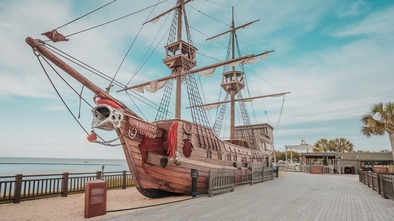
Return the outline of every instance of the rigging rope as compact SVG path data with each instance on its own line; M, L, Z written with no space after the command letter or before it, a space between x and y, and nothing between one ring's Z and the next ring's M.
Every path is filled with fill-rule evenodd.
M226 23L219 20L213 17L206 14L201 11L190 5L186 5L189 7L206 16L209 18L211 18L211 19L227 26L229 25L227 24Z
M81 108L82 94L84 87L84 85L83 85L80 93L79 96L80 100L79 98L79 105L78 116L78 120L80 118Z
M126 93L129 97L130 99L141 114L144 118L146 121L147 119L147 118L144 114L136 104L133 99L132 100L130 96L131 96L126 90Z
M94 26L91 27L74 33L67 35L64 37L68 37L85 32L102 26L109 24L114 22L125 18L135 14L139 13L148 9L154 7L167 1L169 0L163 0L163 1L158 3L154 5L152 5L137 11L131 13L120 17L109 21L98 25Z
M79 60L75 58L53 46L49 44L45 44L46 46L50 46L51 48L46 47L48 48L47 49L54 53L71 62L88 71L103 79L109 82L111 78L107 75L102 72ZM143 103L146 104L154 109L158 110L158 105L152 101L133 91L132 91L134 95L130 95L132 96L139 100ZM122 88L126 86L120 82L115 80L116 81L114 81L116 85ZM139 98L135 97L137 96L141 98ZM61 52L62 54L58 53Z
M211 3L214 4L225 7L231 8L232 6L221 4L213 1L207 0L206 1Z
M159 45L163 40L165 36L164 34L163 37L161 39L152 50L149 55L146 57L149 51L151 48L154 42L158 36L160 32L164 26L165 23L168 18L167 16L165 22L163 22L163 24L157 33L155 37L150 45L148 49L141 60L141 61L138 67L133 74L129 81L127 82L126 86L126 88L129 84L146 63L152 55L156 49L157 49ZM145 60L145 57L147 58Z
M105 80L110 81L111 77L110 77L102 72L85 63L74 57L55 47L51 45L46 43L45 46L50 46L46 48L54 53L71 62L88 71ZM121 82L115 81L116 85L122 88L124 86Z
M67 109L74 119L87 135L89 135L89 133L83 126L73 113L57 89L49 75L45 68L40 59L39 60L40 55L37 51L33 51L36 56L39 63L55 91ZM42 58L47 64L66 84L67 85L77 94L79 93L69 84L49 62L45 57L41 56ZM98 141L95 143L98 143L109 146L117 146L121 144L112 145L114 144L108 144L119 138L109 141L105 141L101 136L97 135L102 141ZM94 107L85 99L80 95L79 94L80 99L81 99L92 108Z
M109 85L107 93L108 92L109 92L110 85L111 85L113 81L116 77L119 71L128 55L135 42L142 30L144 26L144 23L143 23L140 28L137 34L134 38L127 51L121 62L112 79ZM148 19L153 12L156 7L160 2L160 0L158 0L158 2L154 5L150 7L154 7L153 8L145 20L145 22L149 20Z
M84 17L88 16L88 15L97 11L115 2L116 1L118 0L113 0L113 1L106 4L90 12L75 19L71 21L56 28L54 29L56 30L61 28L74 22Z
M285 100L285 96L287 95L283 95L283 98L280 112L277 122L276 126L274 127L276 128L274 137L273 138L273 143L275 143L274 141L276 137L279 130L279 125L282 113Z
M38 52L35 52L36 57L40 64L43 70L51 84L53 88L65 106L69 112L75 120L85 132L88 136L89 134L89 133L82 125L72 112L68 105L67 105L65 101L60 94L53 82L43 65L40 59L39 58L39 54L36 54ZM50 64L44 57L43 58L52 69L57 73L58 73Z

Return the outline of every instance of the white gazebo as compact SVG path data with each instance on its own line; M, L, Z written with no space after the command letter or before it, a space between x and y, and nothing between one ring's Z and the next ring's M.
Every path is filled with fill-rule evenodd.
M293 157L292 153L293 149L296 150L306 150L308 154L309 150L309 149L313 149L314 146L312 145L307 144L304 139L301 139L301 144L299 145L284 145L284 146L286 150L286 162L288 162L288 157L287 153L289 148L291 152L290 157L290 164L293 164Z

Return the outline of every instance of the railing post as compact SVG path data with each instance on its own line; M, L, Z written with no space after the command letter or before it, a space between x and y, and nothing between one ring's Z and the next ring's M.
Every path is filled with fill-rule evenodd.
M198 197L197 196L197 180L199 175L198 174L198 170L194 169L191 169L192 186L192 198Z
M126 179L126 170L123 170L122 174L123 176L123 183L122 188L125 189L126 189L127 180Z
M15 179L15 183L14 196L13 203L20 203L21 197L22 182L23 176L22 174L16 174Z
M66 172L62 174L62 188L61 193L62 191L62 197L67 197L68 195L68 184L69 174L70 173Z
M250 185L253 185L254 175L254 168L252 165L251 170L251 180Z
M101 179L102 177L102 171L97 171L96 174L96 179Z
M212 178L212 173L210 169L209 174L208 179L209 177L208 184L208 194L210 198L212 195L212 188L213 190L212 185L213 187Z
M377 190L378 194L380 194L381 196L382 192L382 185L381 174L377 174Z

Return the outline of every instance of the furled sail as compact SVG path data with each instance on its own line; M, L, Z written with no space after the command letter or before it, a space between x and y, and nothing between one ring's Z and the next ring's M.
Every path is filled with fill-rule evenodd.
M217 68L211 68L213 69L209 69L204 71L199 72L200 75L206 77L208 77L212 75L216 69Z
M168 80L164 81L152 80L154 81L150 81L148 85L142 86L133 89L136 91L142 93L144 93L145 90L149 92L154 93L165 86L167 84Z

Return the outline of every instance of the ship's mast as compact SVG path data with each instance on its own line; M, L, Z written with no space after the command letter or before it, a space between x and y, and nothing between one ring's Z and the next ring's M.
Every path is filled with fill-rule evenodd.
M267 51L257 54L252 54L236 57L235 53L236 43L236 30L246 27L259 20L257 20L235 27L234 20L234 9L232 9L232 20L231 29L208 39L207 40L211 39L230 33L231 41L231 58L228 60L192 70L196 65L196 54L197 48L193 46L189 34L185 8L185 4L189 3L192 0L178 0L176 6L144 23L147 23L156 20L160 17L172 11L176 12L170 32L169 41L165 47L166 51L165 57L162 62L172 71L172 75L136 85L124 88L118 91L123 91L131 89L141 90L152 83L160 83L172 79L176 79L176 94L175 117L179 119L181 118L181 101L182 79L187 77L189 75L204 71L213 72L217 67L226 66L232 66L231 70L222 74L222 81L221 85L226 92L231 96L231 129L230 136L232 140L234 138L235 116L235 102L237 102L235 97L244 87L244 75L243 71L238 71L234 66L238 63L247 63L255 58L265 56L274 50ZM187 42L183 40L182 31L184 27L186 29L187 37ZM204 105L194 102L193 107L204 107ZM193 97L191 100L195 100Z
M244 72L240 71L236 71L235 66L233 66L231 71L225 72L223 74L221 87L230 95L230 139L234 139L235 117L235 97L244 87ZM234 23L234 8L232 8L232 12L231 35L231 43L232 55L231 59L235 59L235 35L236 29Z
M230 93L231 97L231 108L230 131L230 139L234 139L234 135L235 119L235 104L234 100L235 94L236 92L233 90L232 89ZM231 25L232 30L231 34L232 52L232 59L236 58L235 57L235 32L234 27L235 29L234 22L234 8L232 8L232 27ZM235 66L233 66L232 68L234 72L235 70Z
M196 48L191 44L182 40L182 31L183 15L184 5L191 1L178 0L176 8L177 18L177 38L176 42L169 44L165 46L166 50L166 58L162 60L164 64L166 64L169 69L172 70L176 77L176 96L175 117L179 119L181 118L181 103L182 81L182 77L184 73L192 69L196 64L196 58L195 56L197 48Z
M181 83L182 77L179 75L176 79L176 103L175 118L181 119L181 97L182 81ZM182 40L182 18L183 0L179 0L181 7L178 8L178 19L177 36L177 40L178 42ZM178 69L177 74L181 74L181 69Z

